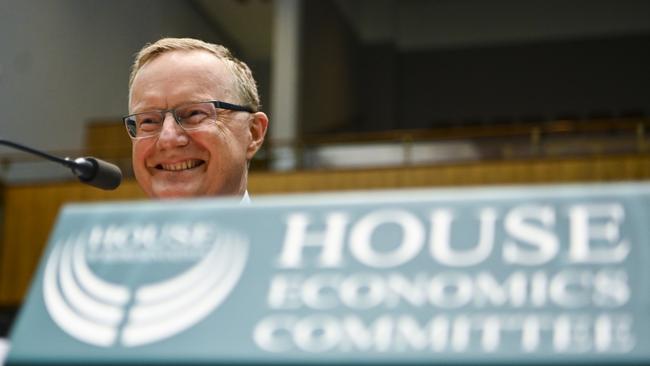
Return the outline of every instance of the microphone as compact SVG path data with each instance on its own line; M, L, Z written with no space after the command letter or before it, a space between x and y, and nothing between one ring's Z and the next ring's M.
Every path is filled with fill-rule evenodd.
M8 146L61 164L71 169L73 173L83 183L105 190L113 190L120 185L122 178L122 171L115 165L93 157L83 157L75 159L67 158L61 158L18 143L3 139L0 139L0 145Z

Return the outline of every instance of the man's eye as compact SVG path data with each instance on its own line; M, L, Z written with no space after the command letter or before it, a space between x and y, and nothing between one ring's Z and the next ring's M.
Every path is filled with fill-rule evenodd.
M193 109L185 112L185 118L189 118L197 116L207 116L207 112L201 109Z
M190 116L202 115L206 115L206 112L202 110L197 109L195 110L191 110L189 113Z
M139 121L139 128L143 130L149 130L156 129L159 124L157 120L149 118L146 118Z
M193 109L195 110L190 110L183 114L182 119L184 124L192 125L201 123L204 120L208 117L208 115L205 111L198 109Z

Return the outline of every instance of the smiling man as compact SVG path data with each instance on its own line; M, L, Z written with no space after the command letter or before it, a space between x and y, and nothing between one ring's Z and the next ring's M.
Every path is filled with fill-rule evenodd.
M235 57L224 47L189 38L166 38L144 47L137 56L133 66L129 86L129 115L123 119L132 142L132 162L136 179L146 194L153 198L167 198L209 196L239 196L247 200L247 182L249 162L262 145L268 126L268 117L259 110L260 103L256 85L249 67Z

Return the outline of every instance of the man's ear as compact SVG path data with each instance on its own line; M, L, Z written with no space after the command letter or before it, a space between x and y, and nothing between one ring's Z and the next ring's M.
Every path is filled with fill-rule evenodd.
M269 121L267 115L262 112L257 112L252 114L252 117L249 121L249 129L251 140L247 148L246 158L250 161L263 144L264 140L267 130Z

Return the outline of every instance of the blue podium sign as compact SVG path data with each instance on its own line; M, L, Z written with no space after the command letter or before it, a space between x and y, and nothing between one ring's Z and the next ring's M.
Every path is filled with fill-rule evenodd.
M228 200L191 200L160 202L132 202L91 205L70 205L63 208L12 334L8 364L386 364L650 364L650 184L626 184L452 189L264 197L247 206Z

